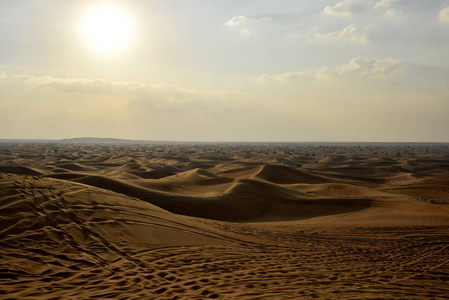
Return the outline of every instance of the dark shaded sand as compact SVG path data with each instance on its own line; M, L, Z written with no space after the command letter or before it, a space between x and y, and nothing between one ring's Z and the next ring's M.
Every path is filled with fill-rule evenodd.
M447 144L165 144L156 145L20 144L0 144L0 299L406 299L449 299L449 150Z

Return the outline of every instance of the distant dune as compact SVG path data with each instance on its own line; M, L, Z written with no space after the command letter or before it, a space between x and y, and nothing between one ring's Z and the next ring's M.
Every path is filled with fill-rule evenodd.
M445 144L146 144L110 139L81 138L67 140L63 143L6 143L0 146L0 298L11 299L321 299L440 299L449 297L449 151Z

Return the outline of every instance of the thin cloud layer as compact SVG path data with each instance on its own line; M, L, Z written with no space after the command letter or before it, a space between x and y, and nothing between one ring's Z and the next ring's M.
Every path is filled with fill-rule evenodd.
M221 90L200 90L179 88L172 86L162 86L147 84L139 82L119 82L104 80L76 79L68 79L46 76L41 77L29 75L15 75L0 73L0 89L21 90L11 97L16 102L28 103L33 98L42 98L41 101L50 95L53 100L58 99L57 106L62 107L78 106L80 102L84 103L86 112L96 113L92 109L97 108L97 104L112 101L117 105L122 106L124 111L137 108L150 110L154 113L161 112L185 112L193 110L203 114L219 110L228 110L241 109L247 99L251 98L250 94ZM100 111L107 111L109 107L105 107Z
M314 35L317 39L333 41L345 41L360 44L366 44L369 42L369 38L365 31L367 30L360 31L352 24L346 27L340 31L337 31L323 34L315 31Z
M257 81L266 82L296 82L301 80L306 77L306 72L303 72L299 71L297 72L289 72L278 75L274 75L274 76L266 74L264 74L256 78Z
M210 131L220 133L220 137L232 139L234 126L243 126L248 122L259 122L260 116L265 108L258 107L253 94L224 90L188 89L165 85L155 85L139 82L80 79L71 79L47 76L17 75L0 72L0 90L3 91L0 103L0 128L12 128L20 121L21 129L27 131L26 137L31 137L41 131L55 129L46 137L59 138L70 136L83 136L82 132L90 132L92 136L110 136L110 131L114 130L114 136L128 138L170 140L186 140L185 135L190 133L197 140L203 139ZM13 137L15 131L10 130L3 133L3 137ZM250 136L243 129L238 140ZM220 128L225 124L233 125L229 127ZM62 134L58 129L65 130Z
M388 77L407 68L407 65L403 63L399 60L390 58L386 59L382 59L362 57L353 58L349 63L338 66L334 69L330 69L325 67L320 69L316 74L316 78L320 79L339 78L359 79L380 78Z
M356 80L361 80L387 78L395 74L405 70L408 66L399 60L390 58L386 59L382 59L365 57L357 57L344 64L340 65L335 68L322 67L317 70L300 71L292 72L288 72L276 75L271 75L265 74L256 78L257 81L266 82L276 82L280 83L287 82L299 82L312 79L319 80L345 79Z
M212 101L215 99L223 99L230 95L248 95L248 94L222 90L207 90L179 88L168 85L155 85L141 82L121 81L116 81L97 79L71 79L47 76L20 75L8 74L4 72L0 72L0 83L7 84L21 85L38 90L53 89L65 93L79 95L100 95L107 96L112 94L117 95L123 95L132 96L144 92L152 92L156 94L165 95L164 98L168 99L172 98L189 99L193 100L196 98L207 98Z

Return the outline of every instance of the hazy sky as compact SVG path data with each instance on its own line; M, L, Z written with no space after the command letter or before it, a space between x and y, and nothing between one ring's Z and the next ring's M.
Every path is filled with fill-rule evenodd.
M158 140L213 141L426 141L449 142L449 0L326 1L322 0L132 0L125 1L63 0L0 0L0 138L65 138L90 136ZM104 36L94 36L101 28L114 45L107 49L97 46ZM112 10L119 15L108 24L98 10Z

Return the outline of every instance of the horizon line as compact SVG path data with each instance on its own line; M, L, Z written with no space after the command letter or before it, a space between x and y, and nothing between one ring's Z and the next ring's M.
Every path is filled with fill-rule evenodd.
M134 139L119 138L105 137L75 137L71 138L9 138L0 138L0 143L11 142L56 142L60 143L65 141L70 143L70 141L83 140L109 140L124 141L132 143L135 142L136 144L140 142L151 143L242 143L240 144L249 143L283 143L287 144L302 143L320 143L325 144L336 143L340 144L359 143L368 143L413 144L449 144L449 141L337 141L339 140L331 141L251 141L219 140L215 141L209 140L156 140Z

